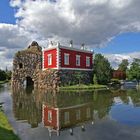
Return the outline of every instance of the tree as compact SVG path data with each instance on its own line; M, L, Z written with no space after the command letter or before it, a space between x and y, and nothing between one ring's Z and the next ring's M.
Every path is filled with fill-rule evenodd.
M2 81L6 80L6 75L5 71L1 70L0 71L0 81Z
M93 77L93 82L95 85L98 84L97 77L95 73Z
M83 78L83 74L82 76L81 72L77 72L76 71L75 76L78 81L79 86L81 83L81 79Z
M121 63L120 62L118 70L120 70L124 72L126 72L127 69L129 64L127 59L123 59Z
M104 56L100 54L96 54L94 60L94 65L93 70L94 68L94 74L96 74L97 78L97 82L100 84L108 84L106 83L110 82L112 73L112 69L109 62Z
M12 75L12 71L6 71L6 79L9 80L10 80Z
M135 58L130 67L130 68L127 73L128 74L128 78L132 80L134 79L138 81L137 82L139 85L140 75L140 59L137 59Z

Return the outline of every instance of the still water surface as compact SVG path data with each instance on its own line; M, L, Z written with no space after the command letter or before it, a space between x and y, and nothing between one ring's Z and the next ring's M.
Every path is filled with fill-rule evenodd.
M29 89L27 90L23 89L17 90L11 90L9 86L5 85L4 87L0 88L0 102L4 102L4 109L7 116L10 122L14 128L16 133L20 136L22 140L45 140L49 139L68 140L83 140L87 139L92 140L122 140L140 140L140 91L135 89L123 90L117 89L119 90L90 91L82 92L84 91L74 92L70 92L42 91Z

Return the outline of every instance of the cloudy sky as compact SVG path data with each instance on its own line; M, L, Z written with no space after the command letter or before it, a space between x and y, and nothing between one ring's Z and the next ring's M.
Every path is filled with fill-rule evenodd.
M61 44L68 45L69 41L73 40L76 47L82 43L85 43L88 48L93 49L97 53L103 53L111 62L114 67L123 59L126 58L132 61L132 58L136 57L140 58L140 0L0 0L0 64L1 62L0 68L5 69L6 65L9 69L12 65L12 60L14 53L18 50L26 48L30 43L34 40L38 41L40 45L46 47L49 40L55 40L60 42Z

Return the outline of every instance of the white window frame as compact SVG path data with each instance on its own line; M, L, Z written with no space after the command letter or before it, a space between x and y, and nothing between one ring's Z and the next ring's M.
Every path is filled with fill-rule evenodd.
M48 64L49 66L52 65L52 54L48 54Z
M79 109L80 110L76 110L76 120L80 120L81 116L81 110Z
M64 112L64 123L66 124L70 122L69 112Z
M52 120L52 111L49 110L48 113L48 121L51 122Z
M76 55L76 66L80 66L80 58L81 56L80 55Z
M71 54L65 53L64 54L64 65L69 65L69 55Z
M89 67L90 65L90 57L88 56L86 56L86 66Z

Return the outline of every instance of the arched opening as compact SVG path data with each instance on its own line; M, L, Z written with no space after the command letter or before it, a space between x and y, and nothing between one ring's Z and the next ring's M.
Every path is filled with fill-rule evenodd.
M31 77L27 76L29 77L26 77L26 80L24 82L24 86L26 86L26 88L31 87L35 86L34 85L34 82Z

